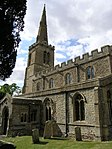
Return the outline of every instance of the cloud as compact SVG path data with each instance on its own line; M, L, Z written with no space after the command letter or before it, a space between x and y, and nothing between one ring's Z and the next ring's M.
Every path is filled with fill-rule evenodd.
M56 51L55 52L55 64L62 62L63 60L65 61L71 58L73 58L86 52L90 52L90 51L100 47L108 44L112 44L112 39L111 41L112 33L112 22L111 18L112 14L112 1L108 0L93 0L95 1L87 0L65 0L63 1L51 0L46 2L47 21L48 27L48 31L49 43L55 46ZM28 0L27 3L27 10L25 18L25 26L24 31L21 35L22 42L20 47L18 50L18 57L17 61L16 66L10 80L11 82L11 79L15 78L15 80L13 81L19 82L20 79L22 83L23 82L24 76L24 71L27 63L27 59L28 47L29 46L34 43L37 35L38 31L39 24L43 8L43 6L45 2L44 0L39 1L35 0L31 1L32 0Z

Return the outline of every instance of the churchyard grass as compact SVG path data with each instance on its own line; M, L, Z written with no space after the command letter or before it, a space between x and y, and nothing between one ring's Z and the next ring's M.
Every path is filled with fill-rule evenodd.
M112 141L99 142L95 141L92 142L88 141L77 141L65 139L58 138L46 139L40 138L40 143L38 144L33 144L32 141L32 137L30 136L23 136L23 137L7 138L3 138L2 140L14 143L15 144L17 148L15 149L44 149L42 148L47 149L112 149Z

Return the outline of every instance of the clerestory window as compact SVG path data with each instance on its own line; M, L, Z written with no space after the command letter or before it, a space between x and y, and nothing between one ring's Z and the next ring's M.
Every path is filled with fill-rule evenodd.
M49 81L49 88L53 88L54 86L54 79L52 77Z
M65 84L70 84L72 80L71 74L69 73L68 72L65 76Z
M94 68L93 66L89 66L87 69L86 73L88 73L86 75L87 79L91 79L95 77Z

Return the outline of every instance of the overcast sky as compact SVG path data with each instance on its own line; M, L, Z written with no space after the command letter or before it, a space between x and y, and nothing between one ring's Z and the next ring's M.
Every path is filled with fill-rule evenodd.
M112 1L110 0L64 0L60 1L56 0L27 0L27 10L25 18L25 25L24 32L21 33L21 38L22 40L19 47L18 51L18 55L16 65L14 69L13 73L10 78L5 81L6 82L1 82L1 84L7 83L11 84L12 83L17 83L17 85L22 86L23 86L24 78L24 74L27 63L28 47L35 42L36 38L38 32L39 22L41 18L44 3L46 3L46 7L47 19L48 30L49 44L51 44L55 46L55 64L60 63L62 62L80 55L80 56L84 53L89 52L97 48L100 50L100 47L106 45L111 45L112 43Z

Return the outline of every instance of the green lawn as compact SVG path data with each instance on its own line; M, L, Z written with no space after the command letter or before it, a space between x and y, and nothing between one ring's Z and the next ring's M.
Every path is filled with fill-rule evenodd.
M26 136L22 137L8 138L4 138L3 140L14 143L17 147L16 149L44 149L42 148L47 149L112 149L112 141L106 142L108 141L104 142L88 142L82 141L78 142L73 140L69 140L57 139L46 139L40 138L40 144L33 144L32 142L32 138L29 136Z

